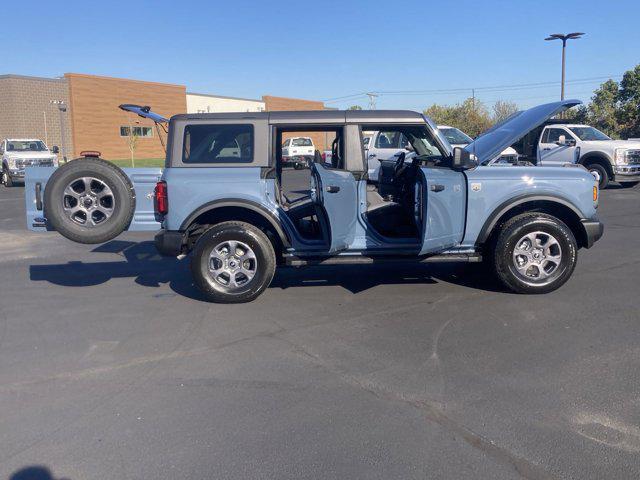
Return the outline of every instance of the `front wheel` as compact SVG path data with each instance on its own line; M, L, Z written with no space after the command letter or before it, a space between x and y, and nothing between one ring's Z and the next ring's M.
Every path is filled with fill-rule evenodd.
M507 288L518 293L534 294L551 292L563 285L571 277L577 261L577 244L572 231L561 221L553 216L541 213L525 213L515 217L503 225L496 243L494 255L494 265L497 276Z
M1 181L2 179L2 184L6 187L11 187L13 186L13 182L12 178L7 170L3 170Z
M597 179L599 188L601 190L605 189L608 185L610 180L607 170L604 166L598 163L594 163L586 166L590 173Z
M270 284L275 272L276 260L274 249L268 237L259 229L247 223L234 221L230 221L215 225L204 233L196 243L191 264L192 273L195 283L209 301L220 303L239 303L250 302L259 296Z

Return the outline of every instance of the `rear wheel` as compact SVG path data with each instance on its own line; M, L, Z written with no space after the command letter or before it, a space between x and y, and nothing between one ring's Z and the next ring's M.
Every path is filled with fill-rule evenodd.
M608 185L610 180L609 175L606 168L601 164L597 163L586 165L586 167L594 176L598 181L598 185L601 190L605 189Z
M135 191L128 177L117 166L97 158L75 160L56 169L48 181L45 189L44 196L47 221L60 233L67 238L76 242L90 244L101 243L111 240L127 229L133 217L135 206Z
M494 255L494 265L497 276L507 288L515 292L533 294L550 292L557 289L569 279L577 263L577 244L572 231L559 219L543 213L526 213L513 218L502 227L496 243Z
M247 223L234 221L219 223L206 231L196 242L191 263L192 273L195 283L209 301L220 303L241 303L253 301L268 287L275 273L276 261L274 249L267 236L259 229Z

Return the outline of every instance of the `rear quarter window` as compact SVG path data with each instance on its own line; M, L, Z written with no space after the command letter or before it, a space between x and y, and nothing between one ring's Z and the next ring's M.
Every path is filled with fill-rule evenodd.
M185 126L183 142L182 162L186 164L247 163L253 162L254 156L254 136L253 125L245 124L196 124Z

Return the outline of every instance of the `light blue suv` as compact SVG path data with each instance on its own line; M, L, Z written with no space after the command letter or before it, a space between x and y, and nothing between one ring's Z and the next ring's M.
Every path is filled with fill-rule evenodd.
M551 292L567 281L575 268L578 248L588 248L603 235L603 227L597 217L598 188L593 176L581 166L562 168L528 167L498 168L479 166L549 118L579 103L571 100L538 106L517 115L463 149L452 148L430 119L411 111L324 111L203 114L175 115L169 122L165 169L120 169L99 158L83 158L56 169L29 169L26 179L27 221L31 230L54 230L79 243L102 243L127 230L157 230L156 247L163 255L190 256L194 281L210 301L230 303L252 301L269 286L277 266L302 266L320 264L396 262L486 262L509 290L522 293ZM282 162L282 140L295 135L322 135L331 147L331 163L325 163L318 151L308 170L296 171L308 184L291 200L286 188L288 172ZM405 135L416 155L409 163L403 156L383 163L378 182L368 182L362 131L381 130ZM161 123L167 121L146 108L125 104L123 108Z

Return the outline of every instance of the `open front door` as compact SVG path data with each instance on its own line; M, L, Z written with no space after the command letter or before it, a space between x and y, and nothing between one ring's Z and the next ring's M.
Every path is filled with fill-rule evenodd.
M354 241L355 231L358 213L357 186L356 180L351 172L344 170L334 169L319 163L313 163L312 186L312 194L324 209L330 226L330 244L329 253L335 253L345 249Z
M423 167L420 169L423 177L422 185L423 243L420 254L434 253L458 245L462 240L464 231L466 200L466 180L463 173L446 168Z

